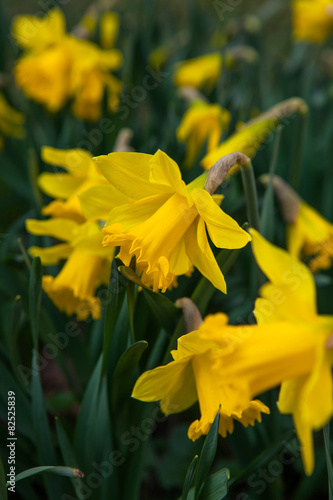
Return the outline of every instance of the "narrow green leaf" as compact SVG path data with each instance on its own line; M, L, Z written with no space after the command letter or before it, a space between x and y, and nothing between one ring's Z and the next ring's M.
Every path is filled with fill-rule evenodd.
M107 362L112 339L126 291L126 287L124 283L121 279L121 275L118 271L118 264L117 259L113 259L108 291L108 300L105 313L104 342L103 340L103 374L107 367Z
M31 389L32 405L32 413L39 460L42 463L57 463L56 455L49 426L44 400L40 379L37 358L37 352L33 348L32 369ZM61 494L61 487L58 481L57 481L52 478L45 478L45 483L50 500L55 500L60 498Z
M278 126L276 134L271 162L269 169L269 181L263 198L260 223L263 236L267 239L272 242L274 235L274 198L273 177L275 172L277 161L280 143L281 134L282 126Z
M245 194L247 215L250 226L260 231L260 222L258 208L258 199L257 195L256 182L253 167L251 162L247 165L241 167L241 174L244 193Z
M91 455L91 451L94 447L95 443L95 427L96 411L101 377L102 369L102 355L98 361L87 386L83 399L80 412L77 421L75 432L74 448L81 467L85 470L89 465L89 458Z
M59 419L56 417L55 421L56 425L56 429L58 440L59 445L64 462L67 466L71 466L77 469L78 465L75 455L70 442L66 433ZM80 488L80 480L76 477L71 479L72 483L78 500L84 500L85 496L82 491L82 488Z
M4 500L7 500L8 496L7 497L6 478L5 473L2 461L0 456L0 498Z
M161 324L165 328L173 331L175 327L177 318L181 315L180 309L175 306L167 297L159 293L153 292L150 288L143 284L139 277L137 275L131 268L124 266L119 266L119 271L126 279L141 287L146 300L156 318Z
M7 337L8 353L10 360L12 369L16 376L18 377L17 367L19 366L18 347L19 344L17 338L20 325L22 318L22 301L21 296L17 295L14 300L13 306L11 312L10 323Z
M32 148L28 148L28 170L29 178L31 185L33 196L35 200L36 206L40 212L42 205L42 198L41 193L38 186L37 179L39 173L39 169L37 156L35 150Z
M59 445L62 455L65 464L70 465L73 467L77 467L78 466L76 458L69 440L61 422L57 416L55 419L56 429L58 440Z
M258 469L273 459L276 454L280 452L281 449L285 447L288 442L295 436L295 432L289 430L286 434L282 435L279 439L260 454L246 467L240 471L237 475L233 477L229 483L230 487L235 484L243 478L250 475L253 471Z
M325 446L325 451L327 468L329 485L329 500L333 500L333 468L331 455L330 436L330 423L329 423L324 426L323 430Z
M84 477L84 475L79 469L75 468L68 467L62 466L41 466L39 467L35 467L24 471L20 473L15 476L15 481L17 482L21 480L25 479L29 477L41 474L48 473L69 477L73 477L80 478ZM7 487L9 484L7 482Z
M96 431L96 439L95 456L98 463L109 463L109 473L102 473L103 481L100 487L96 492L98 496L98 500L110 500L110 490L112 493L112 497L116 499L119 491L118 482L119 476L116 472L112 473L112 466L110 462L110 454L111 450L115 450L112 434L117 419L111 420L109 406L109 394L110 392L107 377L105 376L101 379L101 384L96 412L96 419L95 423ZM90 472L95 472L95 469L90 466ZM89 475L87 469L87 476Z
M148 346L147 341L139 341L128 348L122 355L119 360L114 373L112 381L111 395L112 401L112 407L115 412L116 410L124 399L130 397L133 386L133 373L138 364L143 353Z
M196 475L195 486L195 500L199 499L204 482L207 476L215 457L217 447L218 439L219 420L220 416L219 411L218 411L205 440L199 457Z
M17 432L31 439L31 428L33 427L31 411L32 412L30 400L28 399L6 364L0 357L0 371L1 375L0 380L0 397L5 407L7 406L8 396L8 390L15 392L16 401L16 405L21 411L17 413L16 424L16 428ZM32 370L29 368L25 368L30 374ZM18 370L22 370L22 365L19 365Z
M230 477L230 473L228 469L225 468L208 477L204 483L203 486L200 497L200 499L205 500L221 500L227 496L228 490L228 481ZM192 488L187 496L187 500L195 500L195 490L196 489Z
M132 340L133 344L135 342L134 321L134 314L136 299L136 286L133 282L128 280L127 287L127 302L128 306L129 320L130 328L132 336ZM136 262L136 258L134 254L131 260L130 267L134 272L135 270Z
M31 330L32 332L33 346L36 351L38 350L38 344L39 322L41 300L42 286L42 270L41 261L39 257L35 257L33 260L30 277L29 286L29 310Z
M188 468L183 487L182 496L182 500L187 500L190 489L196 472L198 459L198 455L195 455L189 467Z

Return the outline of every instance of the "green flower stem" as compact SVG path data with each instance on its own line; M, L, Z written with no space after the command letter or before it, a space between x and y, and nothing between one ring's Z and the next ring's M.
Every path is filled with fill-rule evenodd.
M263 198L261 213L261 217L260 222L262 230L262 235L269 240L273 242L274 234L274 196L273 179L276 167L278 157L281 135L282 127L280 124L277 128L275 138L272 157L271 162L269 168L269 179L264 197Z
M24 261L27 266L28 270L31 270L31 262L28 254L22 241L22 239L20 236L17 240L21 251L22 255Z
M290 176L290 183L293 188L297 191L299 184L301 175L302 165L302 160L303 148L305 140L307 125L307 120L308 114L301 114L298 118L297 128L296 132L295 147L294 154Z
M241 172L243 185L246 201L248 219L250 226L259 231L260 233L260 223L258 207L258 203L256 186L252 163L250 162L246 165L241 167Z

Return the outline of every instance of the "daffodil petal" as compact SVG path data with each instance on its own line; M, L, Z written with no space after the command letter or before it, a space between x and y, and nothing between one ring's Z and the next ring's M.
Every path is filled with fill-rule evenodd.
M294 312L308 321L309 315L316 317L316 291L313 277L309 269L296 258L291 256L284 250L276 247L263 238L256 230L251 229L253 251L257 262L259 266L273 284L283 287L285 291L293 295L302 306L300 310Z
M231 249L244 247L251 240L251 236L239 226L235 220L222 211L208 192L204 190L197 189L191 193L197 209L199 213L206 223L207 228L209 235L213 242L217 247Z
M148 402L156 401L160 401L161 409L166 415L180 412L192 406L197 400L195 381L191 364L191 358L185 358L181 360L172 362L167 365L155 368L154 370L150 370L142 374L137 381L134 387L132 397Z
M197 217L197 222L195 222L191 225L186 233L185 238L186 252L193 265L218 289L225 293L226 293L226 284L222 273L216 261L213 253L209 245L206 233L205 224L202 218Z
M44 162L50 165L59 166L65 169L76 177L82 178L87 176L90 169L92 165L92 154L87 151L80 149L74 149L62 150L47 146L43 146L41 153L41 156Z
M79 199L83 214L87 220L92 219L97 219L106 220L107 217L111 209L117 206L128 204L129 199L126 195L111 185L102 185L100 186L95 186L90 188L79 195Z
M150 196L156 195L156 185L149 182L150 168L150 162L152 155L140 153L128 152L115 152L108 155L103 155L95 158L97 167L107 180L120 191L129 197L138 200Z
M138 200L132 203L113 208L110 212L108 216L104 232L107 233L107 226L118 223L122 224L123 231L125 231L144 222L149 218L168 200L169 196L166 193L161 195L157 195Z
M72 240L74 236L74 232L77 228L78 224L72 220L66 219L56 218L58 219L51 219L43 221L34 219L26 219L26 227L27 231L33 234L38 235L46 235L51 236L60 240L68 241Z
M60 260L68 258L72 250L71 246L67 244L59 244L48 248L36 247L37 246L30 247L28 251L32 258L37 256L40 257L42 265L46 266L58 264Z
M73 192L77 190L82 182L82 179L74 177L70 174L60 173L51 173L43 172L38 178L37 183L41 190L49 196L55 198L67 199Z
M159 186L163 186L166 192L171 193L175 192L181 195L186 197L186 186L183 180L182 181L180 170L177 164L167 154L160 150L159 149L151 159L150 162L151 167L150 176L150 181L159 185Z

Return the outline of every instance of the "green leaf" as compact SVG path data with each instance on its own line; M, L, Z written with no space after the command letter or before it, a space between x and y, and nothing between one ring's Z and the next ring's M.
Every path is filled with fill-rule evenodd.
M56 417L55 421L56 425L56 429L58 440L59 445L64 462L66 464L76 468L77 470L77 460L74 454L71 444L63 427L59 419ZM85 496L82 491L80 487L80 480L76 477L71 479L76 495L78 500L84 500Z
M215 457L217 447L218 439L219 420L220 416L219 411L218 411L205 440L199 457L196 476L195 485L195 500L199 499L204 482L207 476Z
M8 349L8 353L11 363L13 369L16 374L16 368L19 364L17 353L17 345L18 347L17 337L20 324L22 317L22 301L21 296L17 295L14 300L14 301L11 313L10 322L7 339Z
M230 477L230 473L228 469L225 468L212 475L207 478L203 485L200 497L200 499L205 500L221 500L227 496L228 490L228 481ZM192 488L187 496L187 500L195 500L194 488Z
M127 287L127 303L128 307L129 321L132 337L132 342L134 343L135 341L134 322L134 314L136 299L136 286L133 282L128 280ZM131 260L130 267L134 272L136 264L136 259L135 255L133 255Z
M7 497L6 480L5 473L2 461L0 456L0 498L4 500L7 500L8 496Z
M29 310L31 330L32 332L33 346L36 351L38 350L38 344L39 322L41 300L42 286L42 270L41 261L39 257L35 257L33 260L30 277L29 286Z
M56 455L49 426L44 400L40 379L40 377L37 360L37 352L33 348L32 369L31 389L32 405L32 414L38 452L39 461L42 463L57 463ZM52 478L45 478L45 483L50 500L55 500L60 498L61 494L61 487L58 481L57 481Z
M323 430L325 446L325 449L327 468L329 484L329 500L333 500L333 468L331 455L330 436L330 423L329 423L324 426Z
M198 460L198 455L195 455L187 471L183 487L182 496L182 500L187 500L190 489L196 472Z
M148 346L147 341L139 341L129 347L121 356L116 367L112 380L112 388L111 393L112 403L112 407L115 412L124 399L130 397L133 386L133 373L138 364L143 353Z
M101 381L101 385L100 389L96 414L96 420L95 424L96 428L96 438L95 457L100 464L104 463L108 463L109 469L108 473L103 474L103 482L97 492L98 500L110 500L110 491L112 491L112 497L116 499L118 496L118 480L119 478L117 473L112 473L113 467L110 462L110 451L115 449L113 441L112 432L114 432L115 420L111 420L109 408L109 390L107 378L104 376ZM91 466L89 472L96 472Z
M261 217L260 222L262 235L267 239L272 242L274 237L274 198L273 177L275 172L277 161L280 143L281 134L282 126L278 126L276 134L271 162L269 169L269 180L263 199L261 213Z
M61 466L42 466L38 467L35 467L24 471L20 473L15 476L15 481L17 482L21 480L25 479L29 477L41 474L48 473L69 477L73 477L80 478L84 477L84 474L78 469L69 467ZM7 487L9 484L7 482Z
M124 298L126 290L126 287L121 279L121 275L118 271L118 266L117 259L114 259L112 265L111 273L109 282L108 293L108 299L105 314L104 340L103 343L103 373L105 373L111 344L113 336Z
M264 465L274 458L276 454L280 452L280 450L286 446L286 442L287 444L295 434L295 432L289 430L286 434L282 435L279 439L260 454L246 467L240 471L237 475L233 477L229 484L230 487L235 484L243 478L250 475L253 471L257 470Z
M119 266L119 272L128 280L141 287L146 300L156 318L164 328L173 331L177 320L181 313L179 309L165 296L159 293L153 292L150 288L143 284L139 277L137 275L131 268L124 266Z
M81 467L85 470L89 467L90 459L92 451L95 445L95 432L96 412L102 369L102 355L98 361L89 381L82 401L81 408L77 421L75 432L74 448Z

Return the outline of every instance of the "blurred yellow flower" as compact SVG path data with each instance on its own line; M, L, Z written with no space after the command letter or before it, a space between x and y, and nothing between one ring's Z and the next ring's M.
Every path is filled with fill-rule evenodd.
M284 341L285 329L281 327L275 342L275 350L282 350L280 368L282 384L278 404L281 413L292 414L297 434L302 445L301 450L304 467L306 474L311 474L314 468L313 431L322 428L333 416L333 388L331 371L333 363L333 316L319 316L317 312L316 299L316 290L313 277L309 269L296 258L287 252L272 245L252 229L252 245L254 254L258 264L270 281L260 289L261 298L257 299L255 306L255 315L259 325L275 328L282 321L294 329L289 334L289 338ZM299 374L291 375L292 370L299 370ZM292 360L289 355L294 349L295 353ZM262 349L263 354L265 349L263 344Z
M287 247L291 255L301 258L312 257L307 263L313 273L323 269L327 269L332 266L333 252L333 224L328 221L323 217L313 208L301 200L299 206L299 211L294 223L287 224Z
M174 82L177 87L188 86L200 89L204 88L208 91L212 90L216 83L220 74L222 66L222 56L218 51L217 53L213 53L187 60L177 64L176 70L174 76Z
M137 381L133 390L132 397L147 402L160 401L161 411L167 415L182 412L199 400L201 419L193 422L188 429L188 435L190 439L195 440L208 432L218 411L220 412L219 432L224 438L228 432L232 434L234 427L234 420L241 422L243 426L254 425L256 420L261 422L261 413L269 413L269 409L258 400L250 401L242 390L246 380L239 385L239 379L228 377L228 371L220 368L220 359L225 360L233 352L228 350L228 333L224 339L224 329L229 333L232 328L236 332L243 327L233 327L227 326L227 316L223 314L218 314L206 318L198 330L190 333L178 339L178 349L171 352L174 360L168 364L143 373ZM218 332L220 343L208 339L213 330ZM225 340L226 346L220 345Z
M2 135L15 138L20 139L24 137L24 130L23 126L24 122L24 116L19 112L10 106L2 93L0 93L0 151L3 146L3 140Z
M41 155L44 162L55 167L61 167L67 171L66 173L58 172L44 172L40 174L37 181L41 190L49 196L57 199L41 209L44 215L49 215L60 218L70 218L80 222L84 222L85 218L81 208L79 197L92 187L108 184L106 195L109 203L109 207L128 202L128 199L121 192L109 185L104 177L99 171L96 164L92 158L92 154L87 151L79 149L62 150L44 146L42 149ZM90 219L98 220L100 217L99 207L103 199L93 199L94 216Z
M65 20L61 11L57 9L52 9L43 20L32 16L19 16L13 24L14 37L20 47L27 51L18 61L15 68L15 76L17 84L24 92L26 96L44 105L52 112L56 112L70 100L73 100L73 112L80 119L95 121L100 117L103 97L106 88L109 108L113 112L117 107L122 85L110 72L119 69L122 63L122 55L117 49L103 50L93 43L85 40L81 40L65 33Z
M308 41L316 43L323 43L333 31L333 2L329 0L293 0L292 6L293 12L293 35L297 40Z
M215 149L218 145L220 141L222 132L228 129L231 116L227 110L223 109L217 104L208 104L201 102L195 101L185 113L181 123L176 131L178 142L186 142L186 154L184 162L185 166L189 167L193 165L198 155L206 140L208 141L207 146L207 151L209 152Z
M112 260L115 250L102 248L102 233L100 227L96 224L89 222L81 225L70 219L55 218L43 221L32 219L26 220L26 230L32 234L50 236L64 242L47 248L35 247L29 247L29 253L32 257L39 256L43 265L48 266L57 264L64 259L68 259L56 277L49 275L43 276L42 284L44 290L60 311L64 312L68 315L76 314L78 320L85 320L91 314L94 319L100 318L101 300L95 296L97 288L102 284L108 284Z
M287 249L291 255L300 259L307 259L306 263L313 273L323 269L331 268L333 256L333 224L328 221L318 212L299 197L297 193L284 181L279 176L274 176L273 181L273 187L281 208L282 216L286 223L287 238ZM268 182L268 176L262 176L261 179L265 184Z
M44 172L40 174L37 181L41 190L49 196L56 199L42 209L42 214L60 218L70 218L82 223L85 219L82 213L78 195L93 186L105 183L105 179L99 172L94 161L92 159L92 154L87 151L79 149L61 150L46 146L44 146L41 151L41 155L44 162L55 167L61 167L66 170L66 173L60 172Z
M130 203L113 208L110 212L103 232L104 236L103 246L120 246L119 258L128 266L133 255L136 255L137 270L144 284L156 290L166 291L176 276L188 273L194 266L222 292L226 292L226 283L208 242L206 230L215 245L220 248L241 248L250 241L250 236L229 216L220 209L217 203L221 203L221 196L211 196L204 188L206 173L187 186L182 180L178 165L163 152L159 150L154 156L140 153L114 153L96 158L98 168L110 183L131 199Z

